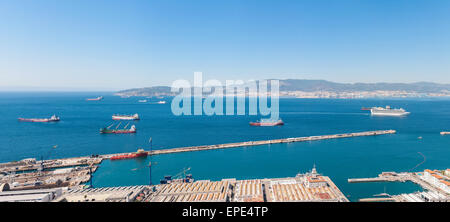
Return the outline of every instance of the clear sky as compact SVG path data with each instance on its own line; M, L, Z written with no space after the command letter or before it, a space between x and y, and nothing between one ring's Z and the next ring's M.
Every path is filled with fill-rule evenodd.
M194 71L203 71L205 79L239 79L243 80L273 78L322 79L340 82L404 82L427 81L450 83L450 0L296 0L292 1L236 0L188 0L135 1L91 0L0 0L0 87L65 87L72 89L116 89L160 85L169 85L178 78L192 80Z

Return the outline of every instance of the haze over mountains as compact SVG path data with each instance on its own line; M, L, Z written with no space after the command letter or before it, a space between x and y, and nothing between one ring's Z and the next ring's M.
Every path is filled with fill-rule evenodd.
M358 93L362 92L371 93L375 93L380 91L389 92L397 92L419 94L434 94L443 93L445 94L450 93L450 84L443 84L428 82L406 83L339 83L323 80L286 79L284 80L279 80L280 86L280 94L285 95L291 94L294 92L303 92L308 93L319 92L323 93L324 92L333 94L350 93ZM123 90L116 93L116 95L123 96L173 96L177 94L172 93L169 86L156 86L154 87L148 87Z

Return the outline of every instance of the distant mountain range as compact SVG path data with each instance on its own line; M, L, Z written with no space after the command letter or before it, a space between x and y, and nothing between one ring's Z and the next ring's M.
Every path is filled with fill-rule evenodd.
M429 82L405 83L339 83L323 80L286 79L284 80L280 80L280 94L285 95L294 92L303 92L307 93L318 92L324 92L337 94L344 93L368 92L373 93L377 91L381 91L402 92L418 94L443 93L450 93L450 84L441 84ZM129 89L120 91L116 93L116 95L125 97L136 96L144 96L148 97L155 96L175 96L176 94L171 92L171 88L167 86L157 86L151 87Z

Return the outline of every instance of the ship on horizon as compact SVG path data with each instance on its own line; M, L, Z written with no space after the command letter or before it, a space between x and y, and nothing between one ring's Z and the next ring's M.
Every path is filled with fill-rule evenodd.
M140 118L138 114L137 113L133 115L124 115L116 114L112 115L112 119L115 120L140 120Z
M98 96L100 97L92 98L88 98L85 100L90 101L99 101L103 99L103 96Z
M60 118L58 116L54 115L53 115L49 118L18 118L19 121L26 122L55 122L60 121Z
M129 122L123 129L119 129L119 126L122 124L120 123L114 128L116 129L111 129L111 128L114 124L111 125L105 128L101 128L100 130L100 134L125 134L136 133L136 126L134 125L132 125L129 129L127 128L129 124Z
M395 109L393 109L389 106L384 107L386 108L380 107L373 107L370 109L371 113L371 115L376 116L404 116L410 114L410 112L406 112L403 108Z
M254 122L252 122L248 123L252 126L273 126L284 125L284 122L280 119L276 120L270 119L261 119L261 120Z

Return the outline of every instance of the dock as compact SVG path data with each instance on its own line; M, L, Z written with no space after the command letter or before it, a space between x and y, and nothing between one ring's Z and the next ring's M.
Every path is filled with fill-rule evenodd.
M268 140L231 143L212 145L206 145L186 147L174 148L164 149L149 151L147 155L157 155L174 153L185 152L201 151L206 150L223 149L244 147L265 145L286 143L303 142L322 140L333 139L346 138L368 136L373 136L390 134L394 134L397 132L394 130L378 130L376 131L370 131L351 133L338 134L317 136L301 137L289 138ZM101 155L101 157L107 159L115 155L123 155L121 154L109 154L107 155Z
M385 201L393 202L427 202L431 201L446 202L450 201L450 187L446 185L446 181L450 181L450 177L443 174L439 171L434 171L426 170L423 172L404 172L400 173L392 172L384 172L378 175L378 177L366 178L348 179L349 183L379 182L411 182L416 184L426 191L407 194L395 195L391 195L384 193L383 194L385 197L381 197L363 198L358 201L365 202L381 202L379 201L387 202ZM434 174L437 177L441 178L440 180L436 180L432 179Z

